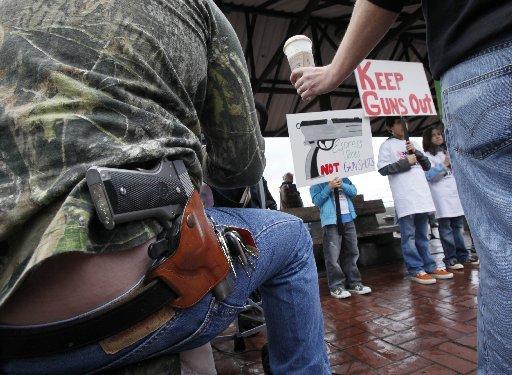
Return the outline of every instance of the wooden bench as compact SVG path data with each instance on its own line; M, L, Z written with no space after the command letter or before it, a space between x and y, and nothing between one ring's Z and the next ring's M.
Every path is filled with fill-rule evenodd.
M378 222L377 214L383 214L387 212L382 200L364 200L364 195L357 195L353 200L354 206L357 216L355 223L359 242L360 256L358 263L362 266L366 266L386 263L392 261L402 258L401 252L392 233L400 231L398 225L390 224L382 224ZM298 217L302 219L308 226L313 242L317 264L323 264L319 258L323 259L322 246L322 239L323 233L320 222L320 212L318 208L314 206L301 208L287 209L282 211Z
M353 201L357 216L355 221L358 237L360 238L385 235L400 231L398 225L384 225L379 223L376 215L379 214L386 213L386 210L382 200L369 200L365 201L363 195L357 195ZM314 206L312 207L296 208L282 210L300 218L306 223L320 223L320 212L318 208ZM318 235L316 235L315 230L313 238L315 242L318 242ZM320 236L320 243L321 241L321 234Z

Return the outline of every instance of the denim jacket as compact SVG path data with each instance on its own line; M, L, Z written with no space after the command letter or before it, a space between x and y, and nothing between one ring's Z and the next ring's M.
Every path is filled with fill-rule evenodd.
M327 182L324 182L310 187L310 192L314 205L320 209L321 226L331 225L336 224L336 208L334 200L334 195ZM357 189L348 178L343 178L342 181L341 189L347 198L350 213L353 220L357 217L352 200L357 194Z

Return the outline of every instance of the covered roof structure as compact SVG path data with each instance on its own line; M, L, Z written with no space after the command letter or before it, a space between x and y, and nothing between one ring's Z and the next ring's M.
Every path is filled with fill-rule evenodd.
M298 34L305 34L313 40L316 65L323 65L331 61L350 20L355 0L214 0L220 9L224 12L236 31L245 53L255 98L266 107L269 117L266 126L262 131L264 136L287 136L285 114L320 110L358 108L360 103L356 85L353 75L330 94L323 95L310 102L301 101L294 87L289 83L290 69L282 50L285 41L288 37ZM389 32L380 42L369 57L375 59L423 62L426 71L433 97L435 98L434 82L429 69L425 38L425 23L422 12L420 0L409 0ZM429 125L439 122L438 116L409 118L411 135L419 136ZM372 119L372 132L374 136L387 136L382 119Z

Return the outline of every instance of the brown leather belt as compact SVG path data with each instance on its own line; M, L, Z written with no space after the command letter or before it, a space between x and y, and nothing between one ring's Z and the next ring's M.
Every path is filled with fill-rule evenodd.
M91 344L96 343L103 339L114 335L127 329L163 308L179 296L165 283L157 279L146 286L137 291L127 300L123 300L97 312L74 320L45 325L27 326L0 326L0 360L25 358L45 356L65 352Z

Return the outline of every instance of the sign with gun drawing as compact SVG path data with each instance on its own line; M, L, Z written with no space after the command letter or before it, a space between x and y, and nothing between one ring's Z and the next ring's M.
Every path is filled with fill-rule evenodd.
M354 70L362 106L366 117L389 116L423 116L436 114L435 106L422 63L375 60L365 60Z
M331 111L309 113L287 114L287 123L294 164L296 181L298 186L307 186L331 180L335 177L343 177L370 172L375 169L372 145L370 124L368 119L363 117L363 113L361 109L355 110Z

